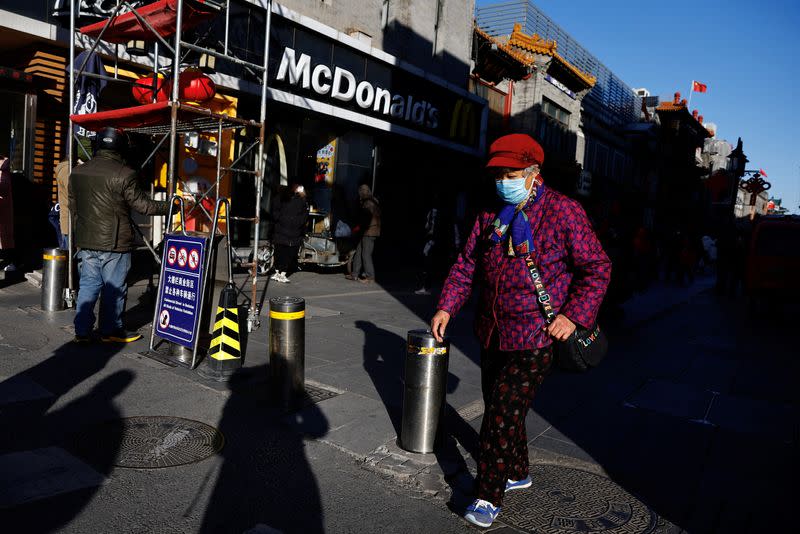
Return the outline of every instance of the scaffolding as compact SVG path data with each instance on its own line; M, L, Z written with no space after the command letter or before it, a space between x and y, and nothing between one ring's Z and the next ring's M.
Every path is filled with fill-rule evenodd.
M228 208L224 215L227 234L233 221L251 222L253 228L252 257L241 265L250 269L251 284L247 325L250 332L259 326L260 306L258 291L261 199L263 194L265 165L265 130L272 0L261 0L260 5L244 0L119 0L106 19L76 29L76 15L81 0L70 0L69 93L69 133L67 147L70 169L74 168L74 144L78 139L74 130L75 124L94 131L109 126L150 136L156 145L142 164L142 169L163 150L168 139L166 198L173 198L180 182L182 191L188 190L176 170L179 137L190 132L203 132L217 135L216 165L216 181L197 198L187 214L165 220L166 232L185 231L186 218L195 212L213 222L210 236L212 243L219 230L212 214L203 205L203 201L219 195L221 181L225 176L240 172L253 176L255 181L255 212L253 217L234 217ZM191 53L200 54L237 65L261 76L260 110L258 120L250 120L219 113L181 98L180 70ZM152 65L152 103L82 115L74 115L76 85L82 76L133 85L137 82L119 78L120 46L131 41L153 42ZM264 37L263 62L259 64L238 57L230 45L230 13L233 4L264 10ZM202 36L191 43L184 39L184 30L209 21L214 24L224 16L223 40L213 47L203 46ZM222 165L222 130L257 132L242 148L235 160L227 166ZM85 71L91 54L101 50L114 59L114 76ZM74 247L71 231L69 237L69 273L66 297L68 305L74 305L75 295L72 264ZM161 71L171 72L171 86L168 100L158 101L159 86L158 77ZM148 231L138 230L142 238L160 265L160 259L154 248L155 226L139 225ZM76 65L75 48L82 48L89 51L82 64ZM254 149L258 152L254 164L247 168L247 157ZM231 242L226 239L229 258Z

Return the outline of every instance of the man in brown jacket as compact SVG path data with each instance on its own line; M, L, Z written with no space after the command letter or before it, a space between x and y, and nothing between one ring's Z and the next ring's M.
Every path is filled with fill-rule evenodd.
M69 220L69 188L68 190L70 171L69 160L65 159L55 166L54 174L57 185L57 194L59 209L59 217L60 231L62 235L62 239L59 245L61 249L68 249L68 237L71 232ZM78 164L83 163L79 159Z
M126 279L131 263L131 250L134 244L134 231L130 217L131 209L146 215L166 215L170 203L154 201L138 186L136 172L125 164L122 154L127 150L128 141L124 133L110 127L97 133L95 156L89 161L75 168L70 176L69 187L69 206L73 219L73 244L80 249L78 256L80 262L80 288L77 299L77 311L74 321L76 342L88 342L95 322L94 309L98 297L102 298L100 324L101 340L108 342L130 342L141 338L140 333L124 331L122 319L127 293Z
M358 189L361 205L361 216L360 220L361 238L354 254L352 274L353 278L365 283L373 282L375 277L375 271L372 257L375 243L381 232L381 210L368 185L363 184ZM363 267L363 278L359 277Z

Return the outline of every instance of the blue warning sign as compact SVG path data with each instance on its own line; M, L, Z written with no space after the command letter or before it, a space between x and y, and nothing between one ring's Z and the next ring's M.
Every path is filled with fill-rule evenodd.
M202 237L194 237L179 235L166 235L165 239L157 308L158 312L155 327L157 335L167 340L189 348L193 347L196 340L199 319L203 284L203 267L206 239Z

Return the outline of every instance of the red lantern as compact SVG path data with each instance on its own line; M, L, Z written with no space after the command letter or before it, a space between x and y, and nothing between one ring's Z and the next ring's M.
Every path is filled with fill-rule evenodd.
M180 99L198 102L204 102L213 98L216 93L216 89L215 84L211 78L198 69L194 68L188 68L181 73L179 83L179 91Z
M141 78L134 83L132 90L134 99L141 104L149 104L153 102L153 75ZM164 75L158 74L155 81L156 101L159 102L168 100L168 91L165 82Z

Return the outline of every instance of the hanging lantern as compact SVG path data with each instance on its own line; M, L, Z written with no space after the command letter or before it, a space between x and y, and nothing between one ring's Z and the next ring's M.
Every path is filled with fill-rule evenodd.
M167 101L169 96L167 86L163 75L157 73L154 85L153 75L141 78L134 83L132 90L134 99L141 104L148 104L153 103L153 92L155 86L156 96L156 102Z
M148 47L147 43L143 40L129 40L126 45L126 50L130 56L148 56Z
M196 68L187 68L181 73L179 83L179 91L180 99L201 103L212 99L216 93L216 88L215 84L208 75Z
M200 57L198 63L199 68L205 73L210 74L215 72L216 58L215 56L209 54L203 53Z

